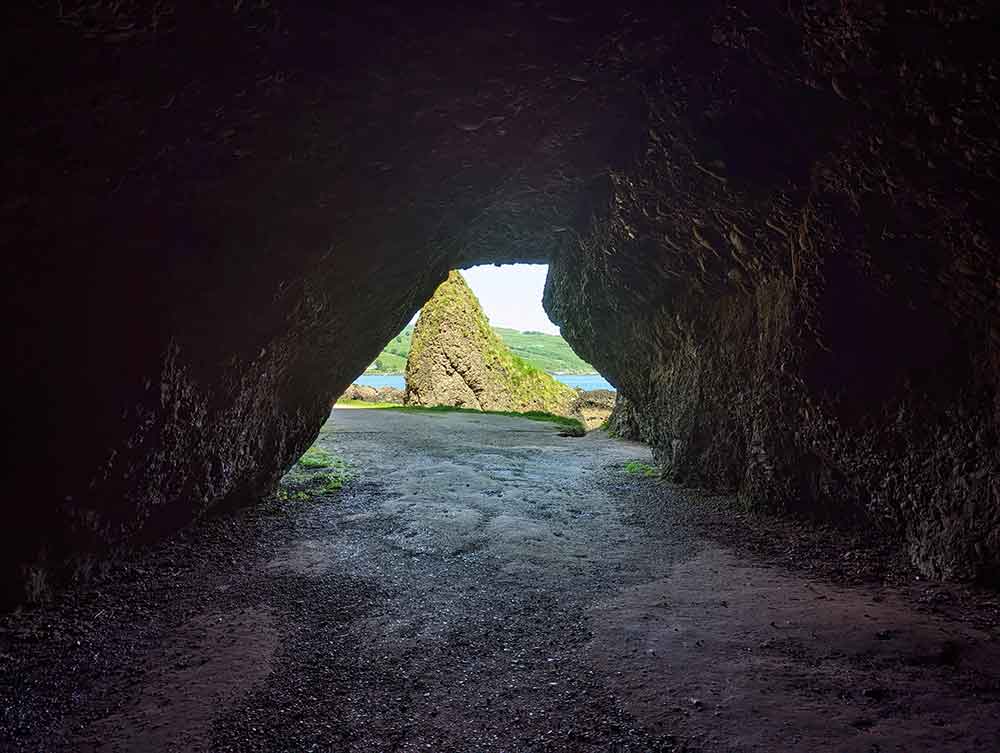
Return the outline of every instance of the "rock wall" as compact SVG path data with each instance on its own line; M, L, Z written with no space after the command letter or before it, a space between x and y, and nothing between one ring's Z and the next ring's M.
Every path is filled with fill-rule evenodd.
M998 453L1000 349L997 159L998 71L986 27L995 21L993 8L975 3L947 10L931 4L896 9L869 3L804 4L779 13L717 6L714 12L684 16L655 45L641 32L623 43L623 59L643 58L655 72L644 84L649 125L644 156L629 170L610 171L592 215L578 226L578 248L555 255L546 292L546 307L574 348L612 379L628 402L619 412L626 426L655 447L658 461L674 480L735 490L749 507L875 524L906 543L914 562L930 577L1000 577L1000 457Z
M646 3L563 9L546 3L420 6L389 2L339 7L308 3L68 2L5 6L0 51L10 76L0 215L5 321L13 333L4 416L11 442L7 524L0 529L0 580L9 598L42 597L54 577L84 577L121 547L156 538L212 508L249 502L268 489L315 435L331 403L454 269L478 261L553 261L546 303L574 347L613 381L635 408L661 462L678 478L737 489L750 505L877 522L909 543L915 561L930 575L998 577L998 403L997 10L994 4L679 1L650 12Z
M442 405L496 411L539 411L565 415L577 396L575 391L514 355L492 329L475 296L459 272L453 271L424 306L414 329L406 369L406 404L424 406Z
M380 4L146 2L63 3L13 3L0 10L0 56L14 75L7 88L9 147L0 156L5 177L0 204L5 322L12 332L10 396L2 408L10 437L10 517L0 529L0 593L11 600L44 597L53 581L84 579L122 547L157 538L213 508L249 503L268 490L314 437L332 402L419 309L452 268L476 261L541 261L568 238L552 230L568 221L579 185L600 166L620 161L616 139L636 123L614 105L626 96L577 81L605 30L588 24L571 35L542 8L467 9Z

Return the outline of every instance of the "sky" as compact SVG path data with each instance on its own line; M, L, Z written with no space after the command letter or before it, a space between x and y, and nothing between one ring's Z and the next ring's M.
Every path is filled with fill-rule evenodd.
M460 271L475 294L492 325L520 330L532 330L559 335L559 328L549 320L542 307L542 298L548 265L528 264L512 264L503 266L489 265L478 266Z

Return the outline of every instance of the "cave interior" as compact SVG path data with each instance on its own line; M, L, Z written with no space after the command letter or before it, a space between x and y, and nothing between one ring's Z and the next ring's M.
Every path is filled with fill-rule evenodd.
M546 309L576 351L619 388L622 432L651 446L661 471L675 482L733 492L748 509L876 528L927 577L998 583L1000 576L1000 395L1000 291L996 6L990 2L893 4L680 2L656 10L641 4L431 4L416 13L405 4L74 2L5 9L9 146L4 155L3 238L13 384L4 408L11 437L11 516L0 535L4 594L12 602L45 600L57 586L84 582L121 551L158 540L207 512L255 503L311 443L336 397L420 307L451 269L486 262L547 262Z

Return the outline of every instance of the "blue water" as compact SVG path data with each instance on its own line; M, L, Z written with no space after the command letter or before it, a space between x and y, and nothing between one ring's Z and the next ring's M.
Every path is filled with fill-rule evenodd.
M588 375L553 375L555 379L571 387L586 390L591 390L602 389L615 391L615 388L610 383L599 374L590 374Z
M616 389L599 374L589 375L553 375L555 379L572 387L587 390L601 389L614 390ZM355 379L355 383L375 387L394 387L400 389L405 389L405 377L401 375L363 375Z
M382 387L392 387L400 389L405 389L405 376L393 374L391 375L362 375L355 379L354 383L361 385L365 385L377 388Z

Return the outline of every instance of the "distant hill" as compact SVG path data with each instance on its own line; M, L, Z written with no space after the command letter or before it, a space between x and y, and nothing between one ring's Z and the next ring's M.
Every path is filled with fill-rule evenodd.
M494 331L514 353L535 367L549 372L571 374L589 374L596 373L595 369L576 355L562 337L533 331L519 331L507 328L491 327ZM405 372L406 362L410 349L413 330L413 326L408 326L389 342L366 373L371 374L401 374Z
M537 368L556 373L580 373L587 374L596 373L596 369L576 355L569 345L561 336L532 331L519 331L512 329L493 327L494 330L514 353Z
M399 374L405 374L406 362L410 349L413 330L413 326L408 326L389 342L366 372L366 373Z

